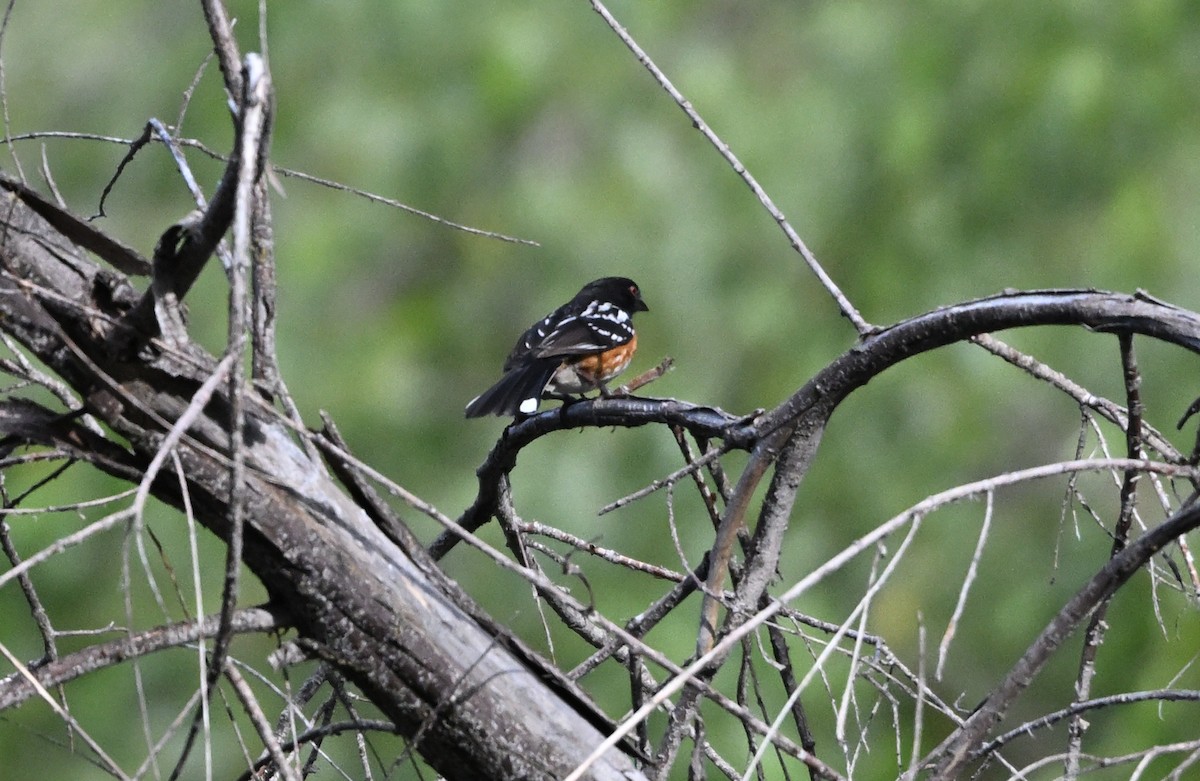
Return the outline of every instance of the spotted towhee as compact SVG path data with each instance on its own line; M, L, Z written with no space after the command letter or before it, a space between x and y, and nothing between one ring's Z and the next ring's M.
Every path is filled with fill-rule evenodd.
M533 414L545 394L567 395L583 393L598 388L604 391L606 382L620 373L629 365L637 346L637 336L632 324L634 312L649 311L635 282L623 277L606 277L587 284L569 301L529 328L518 340L503 366L503 376L497 383L474 399L466 406L466 416Z

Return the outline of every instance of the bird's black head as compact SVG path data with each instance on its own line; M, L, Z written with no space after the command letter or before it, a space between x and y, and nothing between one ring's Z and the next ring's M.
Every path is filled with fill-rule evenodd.
M621 277L606 277L594 281L586 285L577 295L577 299L591 299L610 302L632 313L639 311L649 311L648 307L643 300L638 285L629 278Z

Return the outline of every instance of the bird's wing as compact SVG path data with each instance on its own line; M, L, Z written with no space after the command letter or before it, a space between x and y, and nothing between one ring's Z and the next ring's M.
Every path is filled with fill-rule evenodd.
M546 331L535 328L536 338L529 343L529 353L536 357L567 356L600 352L629 342L634 336L630 315L619 307L611 303L593 303L577 314L569 314L560 318ZM551 324L544 321L539 326Z

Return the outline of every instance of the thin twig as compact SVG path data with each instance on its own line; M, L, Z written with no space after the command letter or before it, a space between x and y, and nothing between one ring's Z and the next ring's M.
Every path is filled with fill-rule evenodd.
M2 50L11 16L16 0L9 0L5 8L3 19L0 23L0 106L3 112L3 121L6 137L10 136L11 123L10 119L7 92L7 83L5 61ZM7 142L8 149L19 179L23 185L27 183L25 175L19 158L11 141Z
M332 736L347 732L365 732L369 731L393 734L398 732L394 723L381 720L352 720L340 722L333 722L308 729L292 740L280 742L281 750L292 751L301 746L309 743L318 742L325 737ZM239 777L237 781L251 781L258 778L257 771L265 767L270 761L270 757L261 759Z
M935 680L941 681L950 645L956 634L959 623L964 613L968 594L977 574L979 564L987 541L994 513L994 492L987 492L984 516L975 548L962 583L954 609L938 647L938 657L934 673Z
M181 97L180 105L172 131L170 135L175 142L179 142L185 117L195 92L209 64L215 55L215 51L210 51L205 55L197 69L190 84L184 91Z
M0 652L17 671L19 675L23 676L62 721L69 726L73 734L77 734L98 757L106 771L122 781L132 781L115 761L89 733L59 704L45 687L41 684L28 667L13 655L6 645L0 643Z
M661 489L672 485L688 475L696 473L710 463L714 462L727 452L729 448L713 446L700 457L690 461L683 467L661 478L654 480L646 486L634 492L603 506L597 511L597 515L601 516L628 505Z
M1131 459L1140 458L1142 453L1142 426L1143 408L1140 392L1141 379L1133 346L1133 335L1125 332L1118 334L1125 387L1128 413L1126 429L1126 456ZM1083 701L1090 697L1095 672L1098 650L1107 632L1107 617L1109 601L1105 599L1094 611L1088 621L1075 686L1076 701ZM1115 557L1126 546L1135 510L1136 493L1141 474L1138 470L1128 469L1123 472L1120 488L1120 508L1117 522L1114 529L1110 557ZM1088 722L1077 714L1070 718L1067 731L1067 756L1064 776L1068 781L1075 781L1079 777L1083 738Z
M1122 705L1151 701L1159 702L1182 701L1200 702L1200 690L1183 690L1161 689L1133 692L1128 692L1072 702L1068 707L1046 714L1036 719L1024 723L996 737L981 747L976 754L976 758L987 757L1018 738L1034 737L1037 730L1048 728L1064 720L1095 710Z
M48 559L97 535L128 521L134 511L130 507L108 515L69 535L57 538L54 542L0 574L0 587Z
M58 650L55 638L56 634L44 605L27 572L18 577L18 583L30 610L30 614L41 636L43 645L43 656L41 661L52 661L58 658ZM21 558L12 541L9 531L10 527L4 514L0 512L0 548L12 566L20 564ZM5 506L9 501L5 499Z
M336 181L281 166L274 166L271 171L284 177L295 178L360 197L372 202L379 203L405 212L451 229L477 236L517 244L535 247L541 246L538 241L511 236L503 233L467 226L388 197L376 194L366 190L342 184Z
M47 152L46 144L40 144L40 164L39 168L47 187L54 198L57 205L61 208L66 209L66 202L59 188L51 170Z
M261 172L260 162L269 139L271 79L260 58L252 53L246 57L244 79L236 83L245 89L239 100L242 132L238 157L239 165L233 224L233 247L230 279L228 340L226 358L240 368L249 339L247 329L249 296L251 205L256 183ZM228 372L229 411L229 484L228 503L229 523L220 615L221 627L213 643L206 685L210 690L222 672L228 673L226 661L231 634L231 621L239 593L245 519L245 454L242 447L245 381L241 371Z
M1123 428L1128 426L1128 410L1109 399L1094 394L1078 383L1041 361L1014 348L990 334L980 334L969 339L984 349L1026 372L1032 377L1045 382L1065 393L1082 407L1094 410L1107 420ZM1142 429L1146 444L1161 454L1168 461L1185 462L1185 456L1160 432L1143 422Z
M580 551L596 557L616 566L643 573L659 579L674 582L682 582L686 576L681 573L662 566L647 563L623 554L615 550L601 546L592 541L581 538L557 528L539 522L518 520L514 527L523 535L534 535L543 536L567 544ZM526 545L533 545L531 541L526 541Z
M592 7L612 30L686 115L692 124L711 144L749 188L784 233L792 247L798 252L808 267L835 302L841 314L849 320L861 336L871 332L875 328L865 320L824 269L767 193L725 142L715 133L690 103L617 20L600 0L589 0Z
M770 622L767 627L774 665L777 669L785 691L792 705L790 709L792 718L803 748L815 756L816 746L815 739L811 731L804 705L797 693L799 686L795 674L795 669L791 661L786 636L778 623ZM817 781L817 776L814 768L808 767L810 779Z
M225 676L230 682L236 695L243 706L274 764L274 768L288 781L301 781L300 776L288 761L276 739L257 699L242 675L229 660L225 660L223 671Z
M270 172L275 175L296 179L345 193L393 208L457 231L481 237L516 244L535 247L541 246L539 242L466 225L404 203L395 199L299 170L279 165L271 165ZM20 141L45 139L86 140L129 146L138 140L89 132L67 131L33 131L25 133L6 135L2 140L9 144ZM174 145L196 149L211 159L222 162L228 162L228 156L212 149L199 140L172 135ZM159 140L151 137L151 141Z
M222 75L231 113L236 116L240 111L238 102L243 94L241 67L242 59L233 34L233 25L221 0L202 0L202 7Z
M626 383L612 391L612 395L629 395L659 379L674 367L674 359L667 355L655 366L632 378Z

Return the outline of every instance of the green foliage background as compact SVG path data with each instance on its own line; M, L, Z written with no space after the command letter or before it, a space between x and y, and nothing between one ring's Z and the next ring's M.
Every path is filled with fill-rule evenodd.
M273 162L389 197L455 221L536 241L534 248L468 235L388 207L286 176L275 204L281 368L308 421L327 409L360 456L453 517L474 497L474 472L503 423L462 420L462 405L493 380L517 332L593 277L624 273L639 281L652 311L640 317L640 371L671 354L678 367L648 390L741 412L773 405L854 342L854 334L747 190L585 2L494 3L392 0L328 2L269 3L269 56L278 96ZM1009 287L1141 288L1187 308L1200 308L1200 5L1180 0L1110 4L1067 2L654 2L614 2L614 12L753 172L867 319L880 324ZM786 583L867 530L930 493L964 481L1073 455L1080 421L1075 405L977 351L962 346L908 362L854 396L837 415L801 495L783 576ZM198 2L16 0L2 43L9 132L68 131L134 138L150 116L171 124L209 46ZM1109 542L1090 520L1061 520L1062 485L1017 490L997 498L996 532L946 686L972 705L1083 578L1102 562ZM679 466L678 453L665 431L640 430L557 435L524 452L514 478L518 512L654 561L678 565L661 496L599 519L594 510ZM914 665L918 618L940 637L984 512L976 504L937 515L873 615L872 626ZM1164 687L1200 641L1194 604L1165 594L1161 636L1143 576L1102 654L1100 686ZM167 154L158 146L142 151L117 184L100 225L148 254L161 230L193 208ZM119 539L79 550L38 572L62 625L87 627L120 615ZM32 182L42 153L72 209L89 215L126 148L108 142L50 139L12 144ZM1100 393L1123 400L1115 338L1060 329L1004 335ZM0 721L5 778L101 777L38 737L32 702ZM1139 341L1150 421L1166 431L1200 389L1196 358ZM527 590L460 551L446 565L503 619L540 638ZM224 153L232 135L214 63L209 65L188 107L181 133ZM215 351L223 346L224 283L214 267L190 304L194 331ZM138 745L137 712L100 679L71 693L75 712L105 714ZM1149 712L1137 734L1098 735L1099 747L1171 739L1196 710L1182 705ZM862 590L866 570L856 569L799 607L836 622ZM0 595L0 640L36 659L26 611L10 589ZM640 609L654 585L595 573L597 590L619 617ZM684 550L694 562L710 541L708 526L691 497L679 498ZM79 521L70 517L13 522L26 555ZM243 50L256 49L257 4L234 2ZM675 641L656 637L679 658L687 655L695 627L678 623ZM188 691L195 682L164 671L151 692ZM220 164L189 152L199 180L211 188ZM164 510L154 531L177 540L179 521ZM1054 671L1067 677L1049 695L1068 696L1072 654ZM204 569L216 584L222 550L214 542ZM604 702L618 712L624 690L617 679ZM886 739L875 758L886 776L891 749ZM558 637L566 664L582 649ZM436 531L405 512L424 537ZM169 553L183 570L186 548Z

